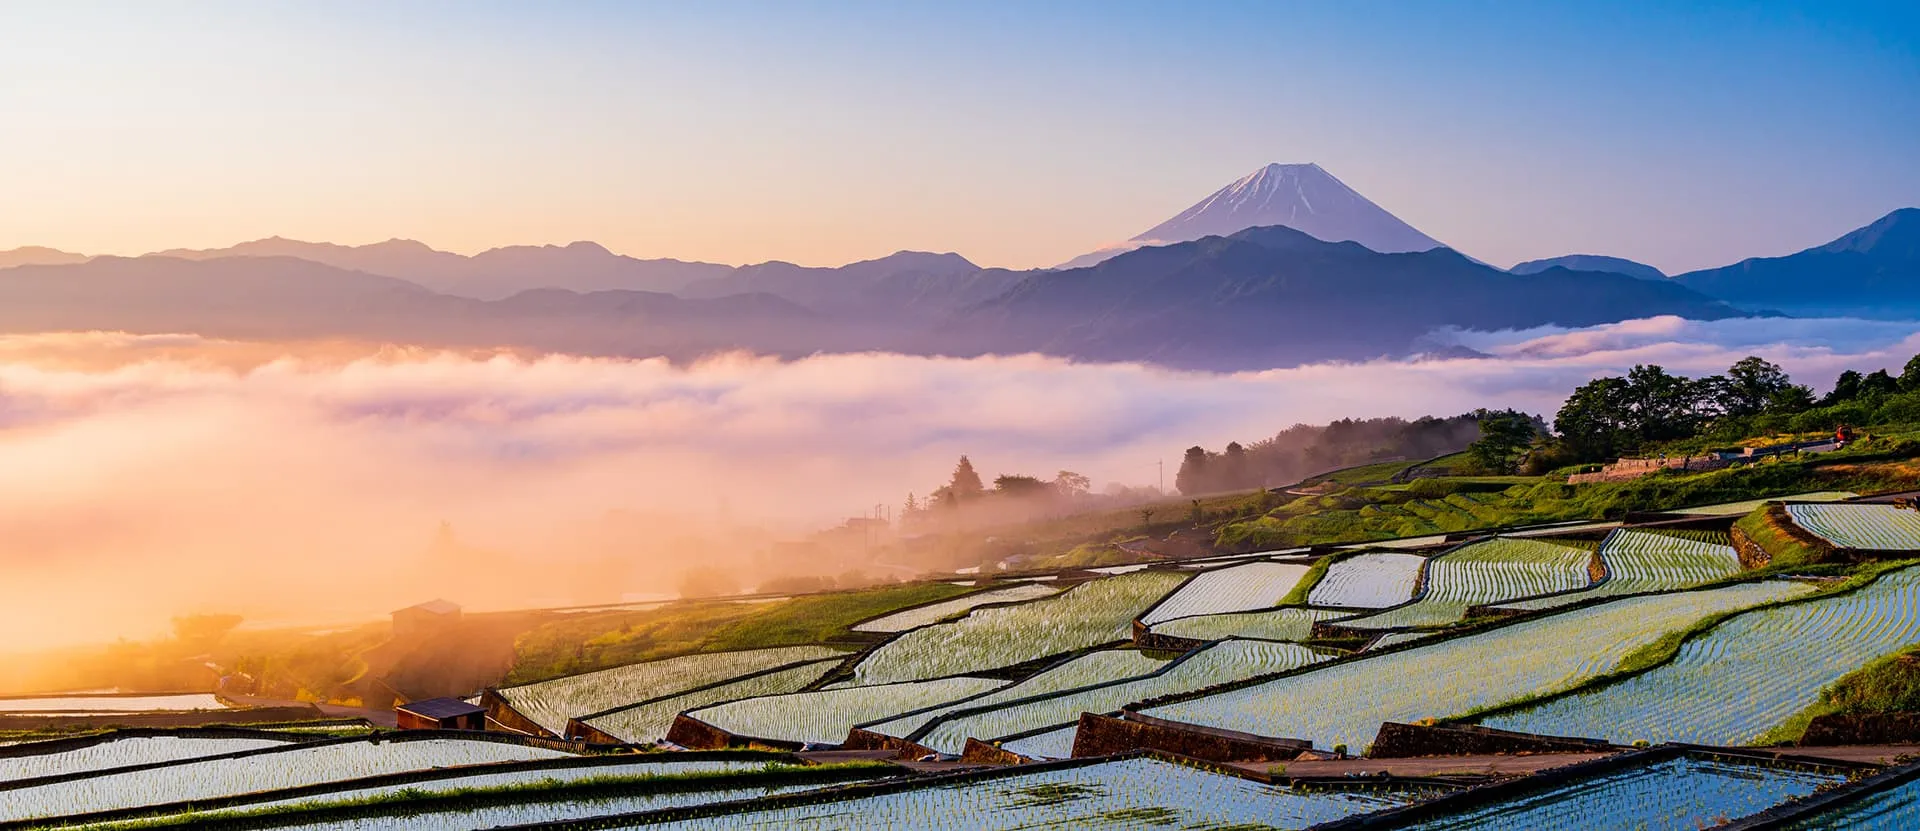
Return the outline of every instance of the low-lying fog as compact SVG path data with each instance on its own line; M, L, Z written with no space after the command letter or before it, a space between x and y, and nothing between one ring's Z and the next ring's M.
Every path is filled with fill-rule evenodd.
M473 606L564 605L585 585L669 594L688 562L715 558L905 499L945 481L957 455L969 454L985 475L1079 470L1096 483L1154 484L1158 460L1170 479L1183 447L1260 439L1292 424L1355 416L1452 414L1478 407L1515 407L1551 416L1566 392L1588 378L1652 362L1686 374L1716 373L1746 354L1761 354L1820 389L1842 369L1900 368L1920 346L1920 324L1833 320L1739 320L1704 323L1657 319L1579 330L1452 334L1452 341L1492 357L1322 366L1229 375L1175 372L1134 365L1083 365L1037 356L945 360L882 354L823 356L790 362L733 355L695 363L445 353L351 344L263 344L97 333L0 336L0 629L9 650L162 633L171 614L206 611L241 613L253 621L356 620L448 592L450 563L433 552L437 528L448 521L463 548L458 568L481 575L458 598Z

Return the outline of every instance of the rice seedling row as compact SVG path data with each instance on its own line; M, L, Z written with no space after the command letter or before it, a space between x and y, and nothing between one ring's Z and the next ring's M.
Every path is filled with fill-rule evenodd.
M0 713L59 713L101 715L124 713L217 710L229 708L211 693L192 694L148 696L89 695L19 698L0 698Z
M1070 725L1018 739L1005 740L999 743L1000 748L1031 759L1065 759L1071 757L1077 734L1077 725Z
M1414 797L1406 792L1348 793L1298 790L1211 773L1149 759L1130 759L997 778L954 781L842 801L754 810L673 822L661 827L672 829L806 829L821 831L842 829L911 828L920 831L986 831L1084 826L1103 829L1220 828L1296 828L1404 804Z
M495 772L476 772L469 775L400 785L346 789L288 799L264 801L247 805L249 810L315 805L323 803L363 799L407 792L419 794L437 794L470 789L499 788L545 783L556 785L622 777L643 781L647 777L732 773L768 770L774 766L767 762L714 760L683 762L661 760L673 754L648 754L651 758L642 758L626 764Z
M0 802L0 822L231 796L259 791L315 785L361 777L459 765L569 757L570 753L495 741L434 739L413 741L353 742L293 747L237 758L204 760L124 773L117 773L8 791Z
M624 666L497 690L514 709L556 735L563 731L569 718L601 712L620 706L667 696L745 675L790 664L838 656L845 654L818 645L691 655Z
M1685 756L1612 771L1510 800L1406 826L1417 831L1544 831L1597 829L1693 831L1757 812L1784 801L1813 793L1818 787L1845 781L1844 774L1745 764L1713 758Z
M1464 546L1433 559L1428 565L1426 593L1415 602L1377 614L1345 621L1343 625L1359 628L1390 628L1444 626L1461 620L1469 607L1586 587L1590 582L1588 567L1592 553L1576 548L1537 540L1496 538Z
M1425 557L1397 552L1369 552L1345 558L1331 564L1322 578L1308 595L1309 605L1360 608L1382 608L1408 602L1415 591L1420 569L1427 561Z
M1920 512L1885 504L1788 504L1785 510L1797 525L1839 547L1866 550L1899 551L1920 550Z
M185 738L165 736L141 736L114 739L75 749L37 755L0 758L0 782L61 775L217 755L286 745L290 742L268 738Z
M1732 546L1670 534L1621 529L1610 534L1600 547L1599 555L1608 573L1606 580L1588 590L1503 604L1498 608L1530 611L1557 607L1600 597L1689 588L1733 576L1743 571L1738 555Z
M905 632L872 652L854 668L854 678L863 684L927 679L1008 666L1129 638L1133 619L1184 579L1177 573L1149 570L1088 582L1054 597L1017 605L976 609L962 619Z
M1289 670L1327 659L1324 655L1295 644L1235 640L1217 643L1192 654L1156 675L1092 688L1014 701L979 712L964 708L938 720L923 735L914 737L919 743L943 752L955 753L963 749L967 738L989 740L1076 723L1083 712L1107 713L1146 698L1202 689L1213 685Z
M1323 748L1343 744L1358 748L1371 741L1382 721L1410 721L1470 712L1526 696L1567 689L1612 669L1624 656L1704 617L1806 594L1812 587L1787 581L1762 581L1706 590L1628 598L1438 641L1417 648L1374 654L1260 683L1145 709L1150 716L1268 736L1310 739Z
M1624 680L1485 720L1490 727L1624 740L1679 741L1724 745L1747 743L1815 701L1821 688L1874 658L1920 640L1920 566L1885 574L1873 583L1851 593L1765 609L1734 617L1684 643L1673 661Z
M536 823L591 819L597 817L758 798L807 790L818 786L805 784L767 785L749 787L669 790L613 796L556 795L545 799L530 793L526 802L478 807L428 807L396 802L388 813L344 819L335 817L304 823L298 814L289 815L272 827L279 829L310 829L314 831L438 831L451 828L489 828ZM243 815L238 810L205 814L207 819Z
M838 659L829 659L739 679L728 683L641 704L630 706L581 719L582 723L627 742L637 744L657 743L664 740L676 716L681 713L728 701L798 692L838 665Z
M981 592L937 603L904 610L850 627L854 632L895 633L938 622L963 613L981 605L1027 601L1051 596L1061 591L1056 587L1030 582Z
M1090 652L1061 663L1025 680L983 695L955 702L930 711L916 713L869 725L863 728L882 734L904 738L939 717L958 709L969 709L1146 675L1164 669L1169 661L1149 657L1137 649L1110 649Z
M956 677L932 680L786 694L730 702L687 713L691 717L736 735L783 741L824 744L841 744L855 725L886 719L911 711L933 707L1005 686L1006 682L992 679Z
M1179 618L1154 625L1151 630L1157 634L1208 641L1234 637L1282 641L1306 641L1310 636L1315 622L1346 617L1352 613L1325 609L1281 608L1267 611L1209 615Z

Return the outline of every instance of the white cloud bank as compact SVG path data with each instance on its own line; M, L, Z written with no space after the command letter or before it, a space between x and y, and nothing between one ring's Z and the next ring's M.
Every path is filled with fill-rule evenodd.
M1717 372L1748 353L1779 361L1801 381L1825 386L1842 369L1898 368L1920 348L1920 324L1835 320L1742 320L1705 323L1663 318L1585 329L1451 335L1490 358L1324 365L1234 375L1179 372L1128 364L1088 365L1035 356L945 360L882 354L822 356L793 362L738 356L678 367L663 361L473 355L339 345L276 345L93 333L0 337L0 633L16 645L148 633L182 610L301 608L312 614L379 612L423 589L389 585L393 565L417 557L440 519L451 520L466 538L550 563L557 584L574 557L631 555L669 579L688 558L668 539L641 546L594 541L589 530L609 510L733 516L801 524L851 515L940 483L959 454L970 453L985 474L1079 470L1100 481L1153 482L1155 461L1175 463L1182 447L1259 439L1291 424L1354 416L1453 414L1477 407L1514 407L1549 415L1574 385L1640 363L1660 363L1685 374ZM529 597L560 594L544 585L520 588Z

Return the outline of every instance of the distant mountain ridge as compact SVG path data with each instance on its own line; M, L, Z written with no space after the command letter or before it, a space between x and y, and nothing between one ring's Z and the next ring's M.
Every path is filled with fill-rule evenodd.
M491 249L469 257L432 248L417 241L398 239L362 246L347 246L270 237L221 249L198 250L174 249L149 255L196 260L242 257L293 257L345 269L403 279L442 293L488 300L501 299L532 288L557 288L583 292L610 290L676 292L693 282L727 273L731 266L666 259L641 259L615 254L595 242L575 242L568 245L512 246Z
M1063 264L1060 268L1086 267L1135 247L1191 241L1210 236L1227 236L1252 227L1286 226L1328 242L1353 241L1380 253L1427 251L1444 245L1414 228L1352 189L1316 164L1272 164L1245 175L1166 221L1133 237L1126 245L1095 251Z
M1600 255L1577 254L1522 262L1508 269L1513 274L1533 274L1557 267L1575 271L1603 272L1623 274L1641 279L1654 280L1666 280L1668 275L1653 266L1622 258Z
M1782 257L1748 259L1728 266L1685 273L1674 278L1680 285L1733 302L1802 314L1840 314L1870 317L1903 317L1920 313L1920 208L1901 208L1828 243Z
M92 258L86 255L73 253L51 248L36 246L26 246L6 251L0 251L0 269L23 265L55 265L83 263Z
M783 264L740 270L737 285L708 285L714 297L684 297L655 291L534 289L491 301L440 293L404 280L283 256L97 258L79 264L23 266L0 270L0 330L113 329L144 333L179 332L252 339L341 337L453 347L508 347L579 354L688 359L731 349L791 357L827 352L874 351L960 356L1038 352L1083 360L1149 362L1190 369L1245 370L1337 359L1406 356L1421 338L1439 328L1510 329L1551 324L1574 326L1666 314L1712 319L1740 312L1672 283L1557 269L1522 277L1479 264L1449 249L1384 255L1352 242L1331 243L1277 225L1128 252L1088 269L1024 272L979 268L954 255L904 253L835 269L809 269ZM805 304L761 287L812 298Z
M1251 369L1330 359L1357 360L1405 355L1426 334L1447 327L1496 331L1546 325L1581 326L1666 314L1705 320L1741 316L1739 309L1671 283L1554 268L1523 277L1481 264L1450 249L1384 254L1352 242L1327 242L1286 226L1271 226L1121 254L1090 268L1038 273L1002 296L965 312L951 325L980 351L1037 351L1096 360L1139 360L1194 368Z

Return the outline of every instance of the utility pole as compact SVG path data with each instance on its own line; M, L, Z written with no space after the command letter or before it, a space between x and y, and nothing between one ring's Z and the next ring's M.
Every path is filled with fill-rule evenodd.
M1157 461L1158 477L1157 488L1163 496L1165 492L1164 485L1164 459Z

